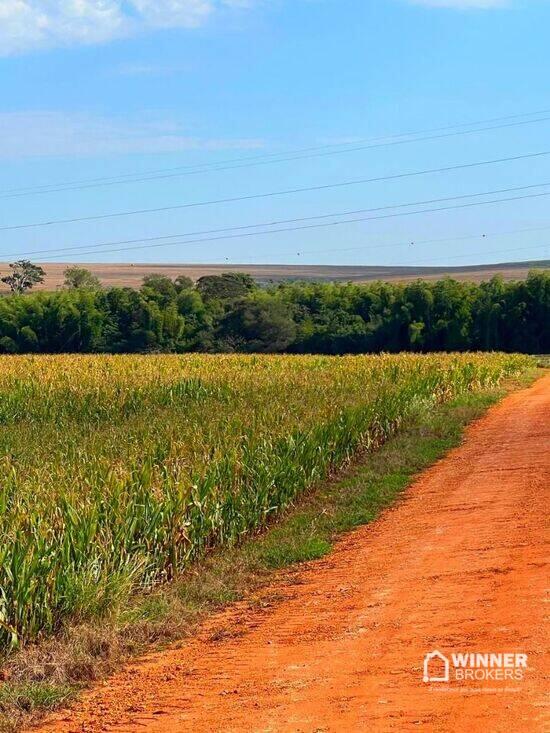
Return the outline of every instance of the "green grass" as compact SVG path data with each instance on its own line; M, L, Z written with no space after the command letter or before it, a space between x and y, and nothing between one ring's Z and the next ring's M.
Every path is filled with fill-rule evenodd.
M192 634L206 615L236 600L247 598L254 607L254 592L297 563L314 560L328 553L340 534L373 520L399 496L417 474L460 443L465 426L481 415L510 389L527 385L543 373L541 369L532 371L502 387L478 393L465 393L452 401L424 411L376 451L360 456L342 473L300 497L294 507L285 511L271 527L248 538L236 547L213 551L170 584L160 586L152 592L134 595L131 605L117 615L102 621L67 628L59 636L22 650L11 657L5 668L10 681L0 685L0 731L9 731L64 703L88 683L106 676L131 657Z
M75 694L74 686L50 683L13 684L7 683L0 687L0 712L14 706L23 712L31 712L38 709L43 711L52 710L69 701Z
M8 682L0 685L0 730L8 732L15 731L23 724L38 714L43 714L68 704L77 693L77 688L73 685L44 682L34 682L14 684Z

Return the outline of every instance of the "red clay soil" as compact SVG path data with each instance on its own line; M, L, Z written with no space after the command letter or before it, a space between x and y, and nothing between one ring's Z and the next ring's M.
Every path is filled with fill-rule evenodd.
M89 693L72 711L61 713L40 730L49 732L104 731L163 733L234 731L245 732L437 731L494 732L550 730L544 704L548 640L544 630L543 598L546 582L545 519L550 481L550 374L530 388L511 395L468 430L466 442L425 473L407 491L404 498L375 523L348 534L327 558L304 565L272 586L264 595L265 605L238 604L211 620L193 641L136 663ZM522 680L457 681L452 666L450 682L423 682L423 657L436 648L448 656L457 652L507 652L528 654L528 667Z

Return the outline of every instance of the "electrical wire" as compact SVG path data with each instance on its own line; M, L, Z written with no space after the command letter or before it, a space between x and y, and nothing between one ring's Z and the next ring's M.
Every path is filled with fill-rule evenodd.
M373 220L384 219L458 209L462 209L477 206L503 203L513 201L538 198L550 195L550 191L534 194L529 194L486 201L464 203L455 205L380 215L320 223L255 232L249 232L230 235L222 235L215 237L194 239L181 242L167 242L100 250L80 252L78 256L84 256L90 254L100 254L156 248L158 247L183 245L187 246L201 243L234 239L238 238L276 234L304 230L323 228ZM58 254L41 258L41 261L59 258ZM537 184L549 186L550 184ZM380 207L384 209L393 207Z
M263 227L278 226L284 224L294 224L335 217L351 216L358 214L375 212L383 210L440 203L470 198L531 189L550 185L550 182L539 184L533 184L522 187L515 187L433 199L389 205L383 207L367 208L337 212L325 213L303 217L227 227L143 238L120 240L38 250L27 252L23 255L27 257L42 254L68 252L76 252L80 250L112 246L124 244L136 244L144 242L154 242L171 239L241 231ZM11 257L24 256L20 253L5 253L3 257ZM164 243L157 246L164 246Z
M179 166L174 168L153 170L140 174L136 173L55 184L43 184L42 186L10 189L0 193L0 199L84 189L133 183L206 173L238 169L311 158L338 155L343 153L356 152L383 147L421 142L537 123L550 120L550 115L535 119L513 122L439 134L422 135L426 132L435 132L460 127L484 124L484 122L465 123L413 133L404 133L384 138L385 142L374 142L367 145L357 144L369 139L339 144L347 147L331 150L326 148L335 148L338 144L297 149L289 154L279 153L231 159L223 163L209 163L198 166ZM487 122L512 119L535 114L546 114L549 110L539 112L527 113L488 120ZM393 139L408 136L408 140ZM421 137L409 137L413 135L421 135Z
M4 226L0 227L0 231L9 231L65 224L94 221L138 215L209 206L290 195L299 193L326 190L407 178L423 175L461 170L547 156L550 151L540 151L538 152L459 164L448 166L363 179L354 179L341 182L252 194L241 196L216 199L152 208L131 210L63 219Z

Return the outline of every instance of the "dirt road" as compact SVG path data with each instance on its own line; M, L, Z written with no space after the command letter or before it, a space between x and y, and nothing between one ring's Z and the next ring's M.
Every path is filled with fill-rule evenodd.
M550 727L544 703L548 640L544 630L543 597L546 581L545 517L550 485L550 375L528 389L510 396L469 429L466 442L418 479L402 501L375 523L345 537L328 558L302 566L292 579L266 590L267 607L252 610L243 603L210 621L196 641L136 664L89 694L73 713L61 715L42 730L61 732L98 730L155 733L235 731L331 731L455 731L493 733L500 731L541 731ZM528 655L528 669L511 669L523 673L523 680L457 680L452 663L449 682L423 682L423 657L435 649L448 656L462 652L514 652Z

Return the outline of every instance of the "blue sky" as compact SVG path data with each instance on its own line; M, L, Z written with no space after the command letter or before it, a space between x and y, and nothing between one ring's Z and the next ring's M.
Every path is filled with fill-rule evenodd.
M179 204L376 177L550 150L550 95L548 43L549 0L116 0L0 0L0 227ZM550 196L459 209L231 239L160 246L109 252L91 245L358 210L550 182L550 155L516 162L298 194L68 224L1 231L0 261L43 250L34 260L140 262L263 262L367 264L458 264L546 258L550 251ZM291 152L298 149L329 145L340 153L192 174L132 183L9 197L4 194L15 189L205 164ZM540 118L540 122L436 139L346 152L364 140L538 111L549 112L509 122ZM56 252L56 248L81 247L83 254ZM525 193L550 192L550 186Z

